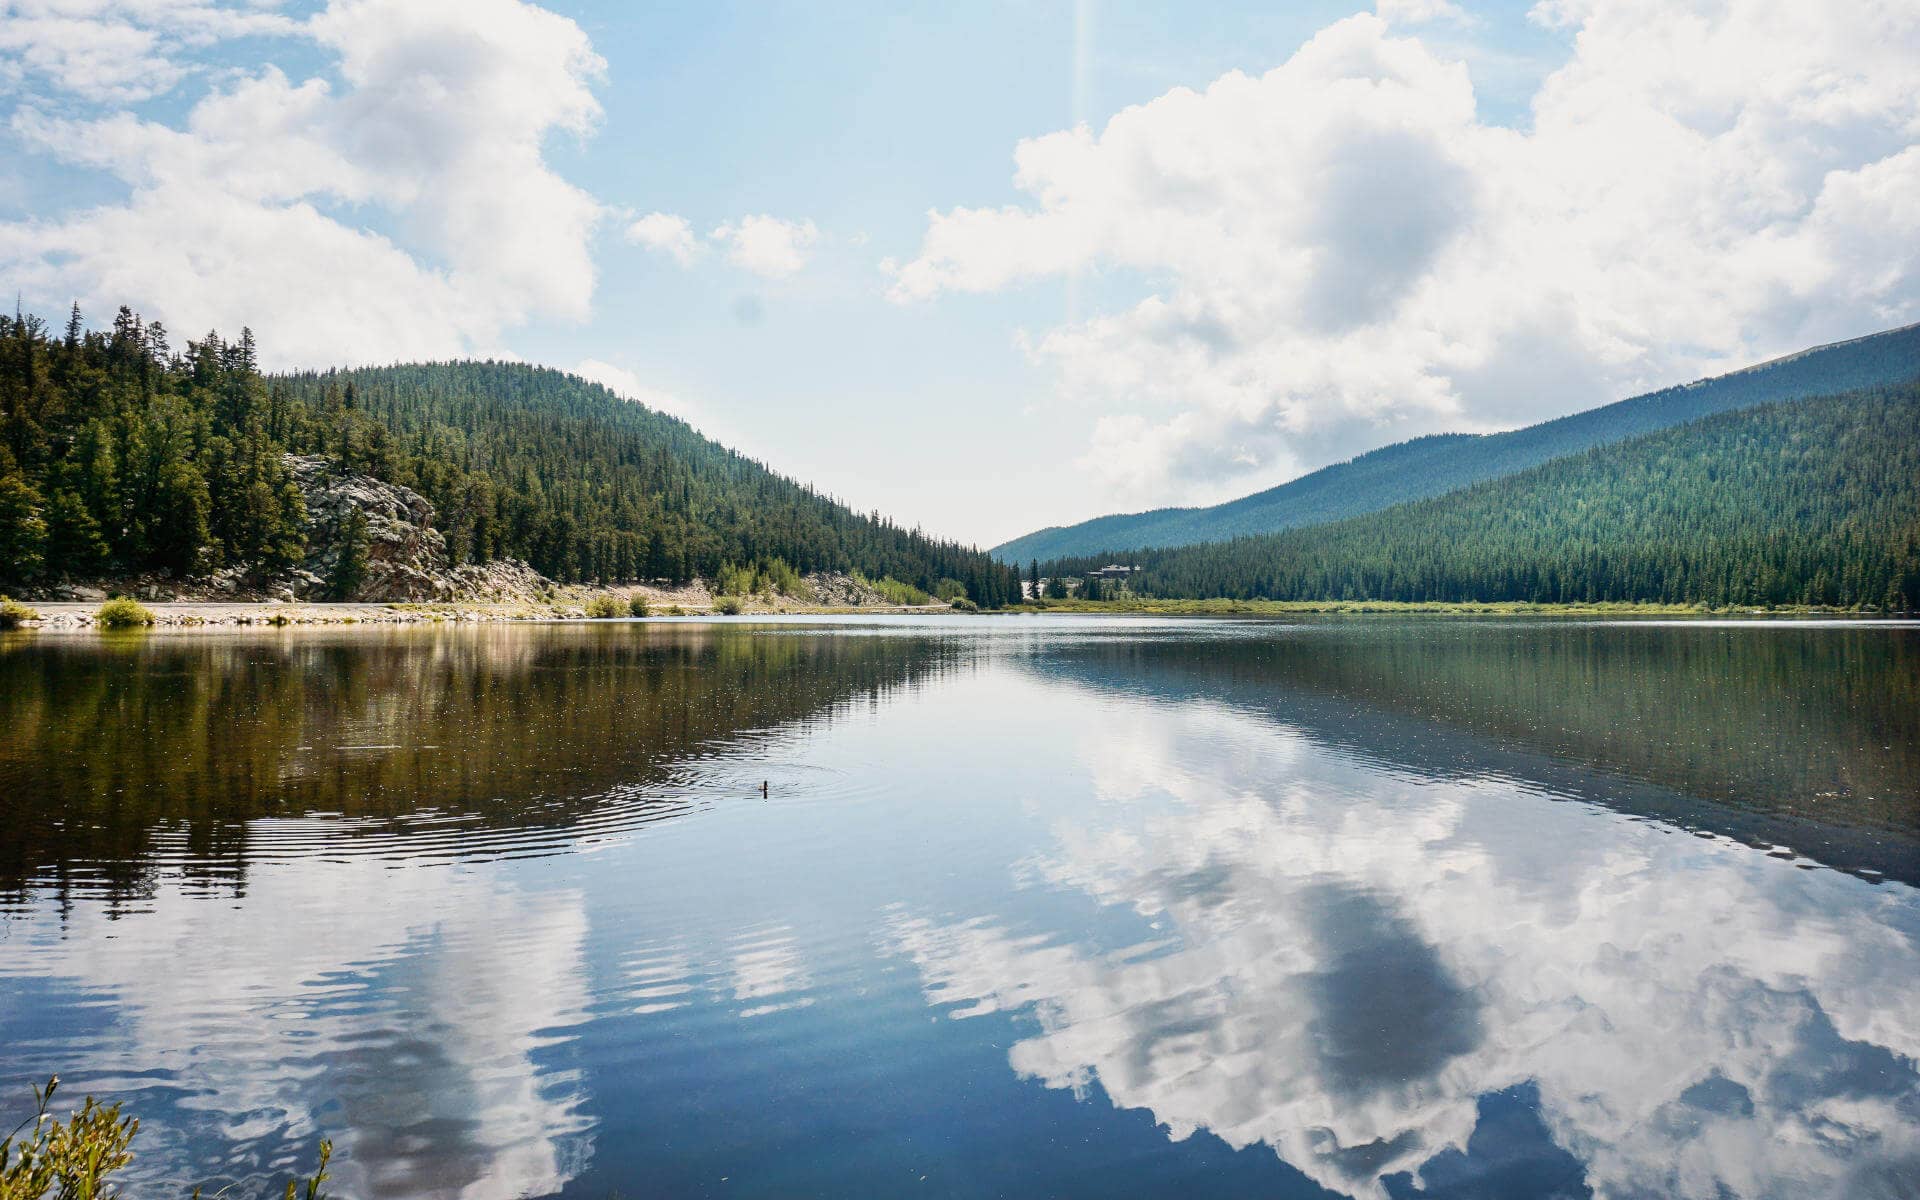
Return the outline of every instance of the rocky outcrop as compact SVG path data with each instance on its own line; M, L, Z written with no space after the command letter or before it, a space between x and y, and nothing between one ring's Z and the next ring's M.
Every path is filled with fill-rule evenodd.
M526 602L552 591L554 582L519 560L503 559L481 564L468 564L455 568L447 577L453 588L452 594L461 601L506 603L511 602Z
M448 561L444 537L433 526L433 506L416 491L364 475L344 472L325 457L287 455L284 460L302 493L308 514L308 553L304 563L287 582L295 598L309 599L322 597L345 549L345 531L355 510L365 518L366 566L361 586L344 600L427 601L457 596L459 583Z
M890 603L882 593L861 584L849 575L834 573L817 573L806 576L805 580L817 603L830 606L863 607L885 606Z
M481 564L450 565L445 537L434 527L434 507L425 497L408 488L349 471L324 456L286 455L283 461L302 494L307 514L307 555L299 566L265 578L245 565L227 566L208 575L182 579L159 573L83 582L63 582L43 588L32 599L95 604L111 593L154 603L291 603L341 600L365 605L404 602L492 605L537 605L544 612L577 612L590 595L604 590L621 598L643 595L660 611L706 611L714 601L707 583L697 580L674 586L663 580L619 585L561 587L523 562L503 559ZM800 610L816 606L856 608L889 607L886 596L844 574L818 573L806 576L809 594L803 598L767 596L754 600L755 611ZM360 586L344 598L330 594L350 522L356 510L365 520L365 569Z
M339 599L358 601L450 601L525 602L552 591L554 583L520 560L502 560L454 567L449 563L444 536L433 527L434 511L429 500L409 488L344 471L325 457L286 455L285 462L302 493L308 514L308 554L304 563L283 582L293 599L324 599L345 547L344 533L354 510L365 518L366 567L362 584L353 594Z

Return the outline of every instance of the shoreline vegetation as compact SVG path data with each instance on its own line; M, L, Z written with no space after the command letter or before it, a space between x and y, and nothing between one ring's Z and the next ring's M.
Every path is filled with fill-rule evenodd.
M1813 605L1774 606L1678 604L1643 602L1546 603L1522 601L1469 602L1354 600L1170 599L1123 597L1109 600L1051 599L1024 602L1005 610L1014 613L1070 613L1190 616L1244 615L1257 616L1324 615L1545 616L1650 616L1720 617L1733 616L1902 616L1869 608L1841 608Z
M79 602L37 602L31 618L22 618L8 629L49 631L99 629L331 626L525 622L686 617L798 615L944 614L955 610L948 604L910 605L833 606L789 601L784 598L718 596L709 604L644 604L645 612L634 612L628 593L618 592L583 598L557 598L551 601L315 602L189 601L142 604L147 619L101 618L102 605Z
M1 628L54 631L317 626L335 627L536 622L654 618L724 618L746 620L776 616L946 615L979 611L939 601L919 604L822 604L776 595L713 595L703 603L661 602L636 589L575 592L536 602L262 602L188 601L139 604L114 599L101 606L82 602L41 602ZM1028 601L997 611L1025 615L1117 615L1182 617L1389 616L1478 617L1720 617L1894 617L1901 613L1805 605L1767 607L1690 605L1626 602L1553 604L1524 602L1285 601L1222 599L1165 599L1124 597L1098 600L1073 599Z

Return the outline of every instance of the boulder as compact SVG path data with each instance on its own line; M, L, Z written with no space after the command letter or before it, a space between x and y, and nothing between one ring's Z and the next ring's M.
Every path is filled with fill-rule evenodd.
M434 509L427 499L409 488L345 471L324 457L287 455L286 462L307 507L309 552L303 564L281 581L302 599L324 599L342 549L342 534L351 511L358 510L366 520L367 566L361 587L347 599L370 602L480 600L513 602L530 600L554 585L524 562L505 560L454 567L449 563L444 536L433 527Z

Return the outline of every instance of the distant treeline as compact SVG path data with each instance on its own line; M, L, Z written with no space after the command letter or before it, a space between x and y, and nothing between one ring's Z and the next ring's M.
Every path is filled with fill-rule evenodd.
M516 363L456 362L263 377L249 331L231 343L212 333L175 351L163 326L121 309L109 331L86 331L76 307L62 334L33 316L0 317L0 586L162 569L184 576L230 564L265 573L301 561L311 531L282 453L326 455L341 467L415 489L431 500L454 563L517 558L562 581L714 578L728 565L781 561L803 572L839 571L900 580L927 591L954 579L982 606L997 607L1018 595L1014 572L977 551L864 515L707 439L686 424L563 372Z
M1905 385L1721 413L1681 426L1567 456L1493 481L1339 522L1228 541L1124 555L1144 569L1128 583L1140 595L1284 600L1521 601L1552 603L1631 601L1722 605L1861 605L1909 611L1920 598L1920 386ZM1105 555L1042 563L1042 575L1077 575L1112 559Z

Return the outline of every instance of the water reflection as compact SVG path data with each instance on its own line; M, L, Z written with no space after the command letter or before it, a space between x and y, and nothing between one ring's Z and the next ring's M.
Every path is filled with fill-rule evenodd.
M247 905L213 904L172 880L159 885L134 917L78 904L58 923L18 928L0 982L31 963L33 977L56 987L67 1017L90 1011L99 1023L76 1039L74 1029L11 1029L8 1074L77 1072L84 1087L125 1099L144 1118L135 1184L180 1186L183 1160L195 1162L194 1183L259 1185L261 1176L310 1164L313 1145L324 1131L339 1143L338 1183L348 1195L504 1197L545 1194L561 1186L584 1151L579 1072L542 1061L544 1051L571 1038L586 1005L585 910L580 893L526 891L483 873L391 871L370 861L311 862L257 871Z
M1268 632L1252 626L1212 630L1211 636L1089 640L1066 644L1033 660L1032 668L1085 685L1168 700L1215 700L1249 710L1362 759L1427 776L1498 776L1682 826L1720 833L1763 847L1783 845L1843 869L1920 881L1920 629L1865 626L1604 624L1417 621L1317 624Z
M1908 889L1804 870L1725 841L1686 837L1582 805L1554 804L1502 777L1434 778L1384 771L1243 710L1191 701L1104 706L1078 747L1101 803L1060 822L1027 867L1032 880L1130 910L1155 928L1141 943L1114 950L1024 923L898 918L891 935L922 971L929 1000L968 1018L1008 1010L1029 1012L1039 1027L1008 1053L1014 1071L1058 1089L1100 1087L1116 1106L1145 1109L1178 1140L1205 1129L1236 1146L1264 1143L1330 1190L1383 1197L1464 1180L1479 1195L1510 1161L1578 1160L1594 1194L1630 1196L1909 1196L1920 1173L1920 992L1920 910ZM1503 1096L1526 1095L1539 1120L1482 1137ZM1517 1194L1541 1194L1535 1171Z
M923 640L719 636L707 626L613 626L332 632L0 641L0 716L9 732L0 754L0 900L33 884L134 899L150 891L162 870L199 886L241 891L252 863L327 853L459 857L543 853L679 813L699 802L684 764L739 751L738 740L757 731L825 718L852 703L872 700L952 663L952 650Z
M1920 759L1913 633L1488 624L977 620L922 624L638 626L327 633L1 641L0 854L0 1120L39 1073L128 1099L143 1120L140 1188L292 1173L322 1132L338 1138L342 1195L893 1195L1913 1197L1920 1174Z
M59 1071L75 1087L123 1098L143 1120L135 1187L239 1186L243 1194L309 1165L322 1134L337 1142L335 1180L343 1195L501 1198L555 1193L591 1158L593 1124L574 1047L592 1008L588 894L579 883L512 868L549 853L617 844L619 834L758 787L757 748L771 736L822 723L946 668L953 654L909 641L758 638L702 628L529 629L15 641L0 649L0 686L11 736L0 751L0 887L12 893L0 962L1 1112L14 1113L28 1080ZM751 1014L788 1008L805 975L781 930L768 927L737 938L734 991ZM671 970L651 989L657 1005L681 987Z

